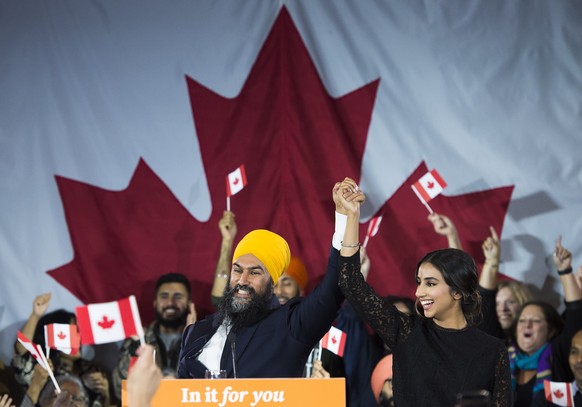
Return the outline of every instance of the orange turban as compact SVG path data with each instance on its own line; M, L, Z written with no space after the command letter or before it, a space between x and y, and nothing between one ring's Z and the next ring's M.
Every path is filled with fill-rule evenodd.
M393 373L392 368L393 360L393 356L390 354L381 359L376 366L373 371L371 378L371 384L372 390L377 402L379 402L379 399L383 385L387 379L392 379Z
M235 249L233 256L233 262L240 257L246 254L251 254L258 258L265 266L268 272L271 276L274 284L276 284L279 278L288 267L290 260L290 250L286 240L277 234L267 230L259 229L250 232L244 236Z
M309 279L307 271L305 266L301 259L295 256L291 256L290 262L285 274L291 278L297 283L301 290L305 290Z

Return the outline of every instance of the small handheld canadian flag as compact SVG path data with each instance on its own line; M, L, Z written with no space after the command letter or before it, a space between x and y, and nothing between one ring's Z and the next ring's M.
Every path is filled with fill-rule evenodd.
M130 297L116 301L105 303L91 304L76 308L77 321L81 337L82 344L98 344L114 342L133 336L139 336L141 344L144 344L144 334L135 296Z
M424 175L417 181L411 187L419 199L432 214L433 211L428 204L428 202L440 194L447 185L435 168Z
M47 356L50 349L55 349L71 355L75 355L78 353L80 346L80 336L76 325L64 324L54 323L56 324L49 324L44 326L45 332L45 345L47 349Z
M34 343L19 330L17 333L17 340L32 356L46 371L50 369L46 360L43 356L42 350L39 345Z
M570 407L574 406L574 396L571 383L559 382L555 382L544 380L544 388L545 392L546 400L554 404L559 406Z
M241 164L237 169L227 175L226 179L227 199L227 210L230 211L230 197L236 194L242 190L247 184L246 172L245 171L244 164Z
M378 233L379 227L383 217L381 216L376 216L378 217L373 217L370 221L366 235L363 245L363 247L366 247L368 242L369 238L374 236Z
M47 358L42 350L41 346L34 343L26 336L22 332L18 331L17 334L17 340L31 355L38 363L38 364L48 372L51 379L55 387L56 392L60 393L61 391L57 381L51 368Z
M321 344L323 348L327 349L332 352L341 357L343 357L345 345L347 337L346 333L337 328L332 326L328 332L324 336L321 340Z

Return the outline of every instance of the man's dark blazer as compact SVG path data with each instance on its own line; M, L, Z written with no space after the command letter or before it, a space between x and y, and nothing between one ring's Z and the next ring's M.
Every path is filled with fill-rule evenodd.
M256 378L301 377L307 357L314 346L330 328L340 308L344 298L338 286L339 270L339 252L332 247L329 258L326 275L310 294L304 298L296 297L281 306L275 296L273 296L270 313L258 323L241 329L236 335L235 344L235 363L238 378ZM214 334L219 326L215 323L216 313L201 321L189 326L183 334L178 373L178 378L204 378L206 368L197 358L204 346ZM233 378L232 347L227 339L221 358L220 368L226 370L229 378Z

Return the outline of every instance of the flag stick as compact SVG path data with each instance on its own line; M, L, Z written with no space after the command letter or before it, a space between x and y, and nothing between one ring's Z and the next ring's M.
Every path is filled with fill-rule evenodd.
M45 343L46 353L46 357L47 359L50 358L50 348L48 342L48 336L47 329L47 325L44 325Z
M322 348L322 341L321 339L318 343L317 347L314 354L314 359L321 360Z
M430 206L428 204L422 197L418 192L414 185L411 185L411 187L414 192L423 205L426 207L430 214L434 213L434 212Z
M227 211L231 212L230 211L230 198L228 195L226 199L226 203Z
M38 352L40 356L45 364L50 377L55 387L57 394L61 394L61 390L60 387L57 382L53 372L48 362L47 358L42 350L41 346L37 346Z
M363 246L365 249L369 240L369 235L366 235L365 239L363 243Z

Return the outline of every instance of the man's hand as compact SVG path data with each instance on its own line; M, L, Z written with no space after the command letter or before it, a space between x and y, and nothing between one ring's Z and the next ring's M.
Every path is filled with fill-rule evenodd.
M146 345L138 350L139 357L135 364L130 371L127 379L128 405L131 406L148 407L160 384L162 377L162 372L156 364L153 356L154 348L150 345Z
M50 302L51 297L51 293L49 292L50 293L45 293L38 296L34 299L33 304L33 312L32 310L33 315L39 318L43 316L47 310Z
M456 232L456 228L452 222L447 216L436 213L432 213L428 215L428 219L433 225L434 229L437 234L445 236L449 236Z
M496 266L499 264L500 256L500 250L499 237L497 233L494 228L490 225L490 236L486 238L482 245L482 248L486 263Z
M562 271L567 269L571 267L572 263L572 258L571 254L567 249L562 246L562 238L563 237L559 236L556 242L555 250L553 256L553 260L556 267L558 271Z
M228 239L232 241L235 239L237 232L237 225L235 221L235 214L231 211L224 211L223 215L218 224L221 234L224 239Z
M323 367L321 360L314 360L313 362L313 366L312 371L311 378L330 378L330 373L326 370Z
M196 322L197 322L197 314L194 302L191 301L189 304L189 312L186 318L186 323L185 328L190 325Z
M347 215L352 214L359 214L360 208L365 201L365 196L353 179L347 177L340 183L336 183L333 190L334 194L334 201L336 204L336 211Z

